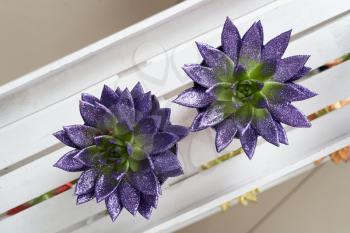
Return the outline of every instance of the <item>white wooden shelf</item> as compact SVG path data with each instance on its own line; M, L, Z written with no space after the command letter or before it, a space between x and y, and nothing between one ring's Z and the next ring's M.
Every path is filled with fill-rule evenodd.
M79 173L67 173L52 167L53 163L69 149L58 142L51 134L65 125L82 122L79 112L78 103L81 91L99 95L104 83L113 87L131 87L139 81L161 99L161 105L172 108L172 120L176 123L189 126L196 111L176 105L171 102L175 95L191 83L181 69L182 64L201 61L194 42L200 41L219 46L221 30L226 16L232 17L242 34L255 21L261 19L264 27L265 41L293 27L292 40L285 56L296 54L312 54L308 65L314 68L350 52L350 0L325 1L301 0L215 0L190 0L182 3L30 74L0 88L0 155L0 214L5 211L78 177ZM240 155L208 170L198 173L200 165L241 146L236 141L220 154L215 152L213 131L209 129L190 136L179 144L180 157L186 173L181 177L171 180L160 199L159 207L154 212L149 222L140 217L132 218L125 210L114 224L106 216L85 226L80 224L105 210L104 203L97 204L93 201L76 207L72 189L30 208L18 214L0 221L0 232L77 232L111 232L115 230L122 232L169 232L176 226L201 216L221 204L257 187L262 187L291 174L336 150L350 144L350 124L344 124L350 117L350 106L346 106L315 120L311 129L288 129L289 146L276 147L264 142L259 143L253 160L248 160L244 155ZM318 93L317 97L298 103L297 107L308 115L340 100L350 97L350 60L302 81L303 85Z

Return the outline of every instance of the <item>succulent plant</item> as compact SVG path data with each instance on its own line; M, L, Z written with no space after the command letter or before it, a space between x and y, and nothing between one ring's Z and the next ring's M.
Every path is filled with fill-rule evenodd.
M88 94L83 94L80 103L80 112L84 121L84 125L76 125L64 126L63 130L53 133L55 137L65 144L75 149L65 154L54 166L70 172L83 171L76 185L77 204L82 204L96 197L97 202L104 200L108 211L113 221L117 218L123 207L134 215L138 212L145 218L150 218L152 209L156 208L158 197L161 193L161 186L167 178L181 175L183 171L177 156L177 142L188 134L188 129L182 126L171 124L169 118L171 112L169 108L160 108L157 98L149 92L145 93L139 82L130 92L127 88L123 92L119 88L115 91L105 85L100 99Z
M193 121L190 131L198 131L210 127L216 129L216 136L215 141L216 149L219 153L230 144L234 138L239 138L246 155L251 159L254 153L258 136L262 136L267 141L277 146L281 143L288 144L286 133L281 123L296 127L311 127L305 115L293 106L291 102L304 100L317 95L311 91L294 82L307 74L311 69L304 66L309 57L305 55L299 55L282 58L290 40L291 30L283 33L272 39L264 45L263 40L263 29L260 21L253 24L241 39L238 30L229 18L226 18L221 37L221 46L216 48L206 44L197 42L197 47L203 59L202 64L190 64L183 67L184 71L194 82L194 86L181 93L173 102L184 106L198 109L198 114Z

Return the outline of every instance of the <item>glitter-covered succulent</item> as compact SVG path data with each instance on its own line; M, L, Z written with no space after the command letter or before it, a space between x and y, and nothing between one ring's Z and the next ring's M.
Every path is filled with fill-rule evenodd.
M158 197L161 192L161 184L169 177L181 175L183 171L177 156L177 142L188 134L188 129L182 126L171 124L169 119L170 115L170 108L160 108L157 98L149 92L145 93L139 82L130 92L127 88L123 92L119 88L115 91L105 85L100 99L88 94L83 94L80 103L80 112L85 124L65 126L61 131L56 132L54 136L67 145L76 149L65 154L54 166L70 172L83 171L76 185L77 204L82 204L96 197L97 202L104 200L108 211L113 221L117 218L123 207L134 215L138 212L145 218L150 218L152 208L156 208Z
M234 138L239 138L243 149L251 160L254 153L258 135L262 136L265 140L277 146L281 143L288 144L285 131L281 123L296 127L307 127L311 126L305 115L294 107L291 102L304 100L317 95L306 88L292 82L305 76L311 69L304 66L310 56L300 55L282 58L289 42L291 31L284 32L263 45L263 29L260 21L252 25L241 39L239 32L230 19L226 18L221 37L221 47L215 48L205 43L196 43L203 60L201 64L184 65L183 69L194 82L194 86L181 93L173 102L192 108L197 108L198 114L193 121L190 131L198 131L212 126L216 131L216 137L215 142L217 151L220 152L230 144Z

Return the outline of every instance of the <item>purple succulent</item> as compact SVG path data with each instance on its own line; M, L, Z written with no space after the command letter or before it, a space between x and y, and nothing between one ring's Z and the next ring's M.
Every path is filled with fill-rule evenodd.
M138 212L144 217L148 219L151 214L152 208L156 208L158 197L161 193L161 186L168 177L175 177L184 173L177 157L177 142L188 134L188 129L179 125L170 124L170 108L160 108L157 98L149 92L145 93L140 82L130 91L126 88L123 92L119 88L115 91L105 85L100 99L88 94L83 94L80 103L80 112L85 124L65 126L63 130L53 133L55 137L65 144L76 149L65 154L54 166L69 172L83 171L76 185L77 204L82 204L96 197L97 202L104 200L108 211L113 221L117 218L123 208L127 209L133 216Z
M272 39L264 45L263 40L263 29L260 21L252 25L242 38L231 20L227 17L221 36L221 47L215 48L206 44L197 42L197 46L204 61L200 64L185 65L183 68L185 72L194 82L194 86L181 93L173 102L184 106L198 109L198 114L193 121L190 131L198 131L210 127L216 130L215 148L219 153L230 144L234 138L239 138L243 149L251 160L254 153L258 136L262 136L265 140L277 146L281 143L288 144L286 133L281 123L296 127L307 127L311 126L305 115L294 107L291 102L304 100L312 97L317 94L293 82L308 74L310 68L304 66L309 57L305 55L299 55L283 58L282 57L288 45L291 34L291 30L283 33Z

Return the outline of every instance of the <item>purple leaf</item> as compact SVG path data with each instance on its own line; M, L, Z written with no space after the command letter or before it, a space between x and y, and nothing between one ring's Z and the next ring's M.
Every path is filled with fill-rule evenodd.
M128 89L125 89L120 96L117 104L110 107L111 110L117 118L119 122L125 123L129 125L132 125L135 121L135 113L134 102L132 97Z
M287 83L299 91L302 95L299 95L298 101L307 99L311 98L315 96L317 96L317 94L306 88L300 85L293 83Z
M210 94L206 93L203 89L195 87L193 87L182 92L173 102L187 107L196 108L201 108L207 106L212 103L214 99Z
M224 110L225 106L216 104L208 108L203 112L203 115L200 122L199 128L204 128L208 127L213 126L221 122L225 119L226 115L225 111Z
M87 93L82 93L82 101L88 102L89 103L93 105L97 102L99 103L101 101L96 97Z
M232 60L223 52L209 45L203 43L197 42L196 43L200 53L202 56L206 64L214 70L216 76L233 75L234 65Z
M60 131L53 133L53 137L54 136L63 143L68 146L76 148L76 145L70 140L68 136L64 130L60 130Z
M257 136L254 130L250 125L244 132L244 133L240 135L240 139L242 147L244 151L250 160L253 157L257 142Z
M181 165L176 155L170 151L167 151L160 153L152 156L152 161L154 165L154 169L156 173L156 174L160 174L162 176L170 177L174 176L174 171L179 174L175 175L177 176L183 173Z
M75 193L76 195L80 195L89 193L94 190L95 184L98 174L98 172L94 169L90 169L88 170L83 172L77 182L76 188L75 189Z
M285 124L295 127L311 127L311 123L308 121L307 117L296 108L292 105L289 103L286 103L282 104L273 104L269 105L269 109L275 119Z
M278 103L283 103L296 101L303 100L307 98L306 95L297 89L297 86L290 83L269 82L266 82L264 87L262 90L263 95L267 98L268 102L273 104Z
M216 83L215 74L213 70L213 69L206 67L198 65L187 65L181 68L183 68L183 69L190 78L196 83L204 87L209 87L215 84Z
M139 98L143 96L144 92L143 88L140 82L137 82L137 83L133 88L131 91L131 94L134 99L137 98Z
M73 150L71 151L70 151L61 157L54 165L54 167L56 167L66 171L71 172L81 171L85 170L85 166L76 160L75 161L74 157L78 152L79 154L79 150Z
M85 123L89 126L96 127L97 125L98 115L98 111L95 105L89 103L84 101L80 101L79 105L80 113Z
M157 96L156 98L153 94L151 100L152 98L152 113L158 111L160 107L159 100L158 102Z
M197 131L202 130L208 127L201 125L202 118L204 114L204 112L201 113L199 113L194 119L190 128L190 131L194 132Z
M239 52L241 45L241 38L238 30L231 20L227 17L224 25L221 37L221 42L223 50L232 60L235 63L237 63Z
M141 198L140 203L138 207L138 211L144 218L149 219L151 215L152 211L152 206L146 202Z
M240 66L241 64L245 70L250 70L257 65L255 64L260 61L262 43L261 45L262 39L260 34L260 30L256 23L254 23L248 30L245 34L242 39L242 44L240 52L239 62Z
M121 182L118 189L119 199L121 202L124 208L125 208L133 215L135 215L137 212L139 206L140 200L140 193L134 188L126 181L122 181L124 182Z
M153 116L151 117L158 116L160 117L160 122L159 129L162 130L163 130L164 127L169 124L170 120L171 109L169 108L160 108L160 109L156 111L152 114Z
M151 170L147 169L141 169L138 171L130 174L130 181L133 186L134 187L141 192L148 195L157 195L159 191L160 188L156 177Z
M260 20L257 22L256 21L256 26L258 29L261 41L261 45L263 45L264 40L264 36L262 24Z
M118 87L117 87L115 91L116 92L119 97L122 93L121 89Z
M104 85L101 95L101 100L102 104L108 108L109 107L116 104L118 102L119 96L116 92L106 85Z
M150 92L148 92L136 98L134 98L135 109L140 112L144 113L148 113L149 112L152 110L152 96Z
M265 109L260 109L256 108L255 110L254 108L254 114L252 122L252 124L254 128L258 135L260 135L267 141L277 146L279 146L278 136L278 132L276 128L275 122L272 118L269 112Z
M147 195L142 193L141 196L142 200L146 202L153 207L156 208L158 203L158 195Z
M102 174L98 179L95 185L95 191L97 202L99 202L103 200L107 197L114 191L116 190L121 179L123 178L124 174L125 173L121 173L117 176L107 175Z
M158 132L158 126L156 120L153 118L152 118L148 117L150 118L145 118L138 122L138 124L135 130L137 133L142 134L152 134L152 135Z
M225 120L217 126L216 131L215 143L217 152L221 152L224 149L231 143L234 138L235 134L236 134L237 130L234 120L231 118L229 118Z
M108 198L106 198L105 202L107 210L110 216L112 221L114 222L117 218L121 212L122 208L123 208L120 202L117 191L114 191L114 192L110 194Z
M285 82L289 80L295 76L304 66L306 62L310 56L302 55L295 55L297 56L293 56L282 59L277 63L276 71L274 77L272 78L276 81L281 82Z
M168 125L164 128L164 132L171 133L176 135L180 138L177 140L180 140L187 136L189 132L188 128L180 125Z
M84 148L94 144L94 137L98 135L100 132L96 129L92 127L84 125L72 125L68 126L63 127L70 140L77 146L80 148Z
M116 120L114 115L108 108L101 104L97 103L95 104L97 112L96 117L96 123L97 128L105 131L106 130L114 129L112 128L116 125Z
M153 148L152 153L154 153L154 154L163 152L173 147L179 139L179 137L172 133L160 132L154 136L153 143Z
M310 72L312 68L308 67L303 67L303 68L299 70L297 74L296 74L291 78L287 81L292 82L298 80L305 76Z
M287 145L288 145L288 140L286 132L281 124L282 123L280 123L276 121L275 120L275 124L278 132L278 136L279 142L284 144Z
M241 134L243 134L250 124L252 119L252 112L253 114L252 108L248 105L244 105L235 112L234 118L235 124L238 130Z
M77 200L76 204L79 205L87 202L93 199L95 196L94 192L90 192L90 193L79 195L77 196Z
M265 60L277 60L281 58L285 51L288 45L290 39L291 31L293 30L290 30L283 33L272 39L263 47L262 52L262 59Z

